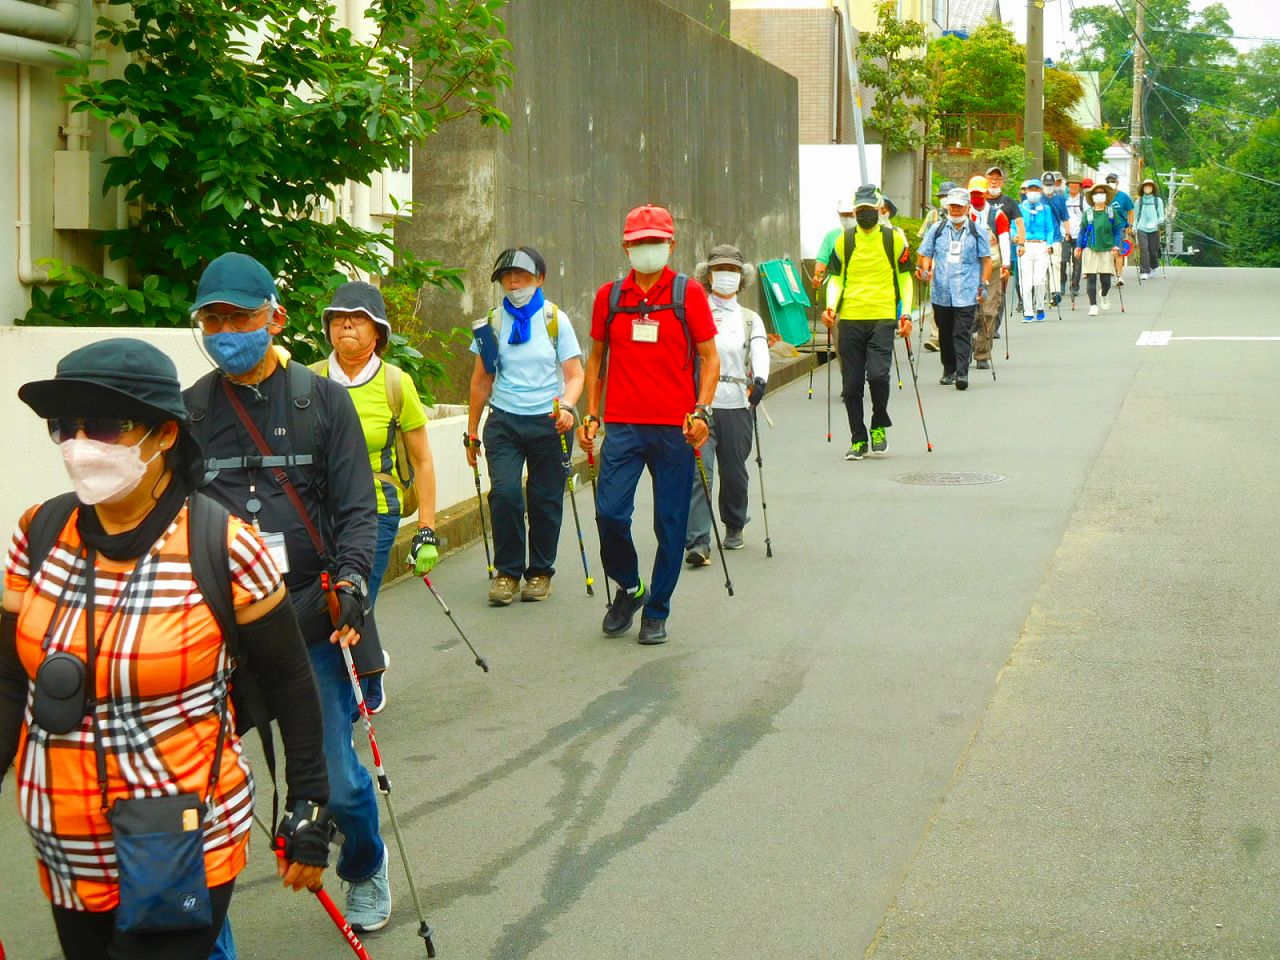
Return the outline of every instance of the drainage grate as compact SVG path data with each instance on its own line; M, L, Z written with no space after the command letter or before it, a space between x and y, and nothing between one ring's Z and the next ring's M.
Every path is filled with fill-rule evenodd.
M893 479L906 484L951 486L962 485L975 485L1001 482L1008 478L998 473L974 472L926 472L899 475Z

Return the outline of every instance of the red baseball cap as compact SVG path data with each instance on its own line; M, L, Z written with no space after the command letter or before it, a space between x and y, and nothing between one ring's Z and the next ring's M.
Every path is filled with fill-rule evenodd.
M674 235L674 221L669 211L661 206L647 205L635 208L628 213L624 226L623 241L628 242L643 239L672 239Z
M1091 188L1095 184L1091 178L1084 178L1081 183L1082 189L1087 189Z

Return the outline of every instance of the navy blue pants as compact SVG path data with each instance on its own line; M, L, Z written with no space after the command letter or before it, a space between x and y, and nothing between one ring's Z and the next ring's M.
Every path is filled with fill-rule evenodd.
M643 468L649 469L654 500L653 526L658 546L642 616L665 621L670 611L670 600L680 574L690 501L690 491L695 472L693 449L686 443L680 426L609 423L603 447L597 491L597 522L605 573L623 588L632 589L640 584L637 555L631 533L635 493Z
M484 429L483 438L491 485L489 503L494 545L494 562L497 572L517 579L538 575L553 576L563 515L566 478L560 436L548 415L517 415L492 407ZM528 532L526 537L526 495L521 475L527 465Z

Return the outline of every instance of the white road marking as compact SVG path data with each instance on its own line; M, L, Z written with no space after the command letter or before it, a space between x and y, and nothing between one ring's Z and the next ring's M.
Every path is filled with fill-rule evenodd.
M1171 340L1182 341L1280 341L1280 336L1189 336L1185 337L1172 337Z
M1145 331L1139 337L1136 343L1137 346L1163 346L1168 344L1172 337L1172 331Z

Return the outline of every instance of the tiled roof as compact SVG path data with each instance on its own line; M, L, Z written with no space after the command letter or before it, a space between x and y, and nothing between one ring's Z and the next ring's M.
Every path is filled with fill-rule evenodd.
M1000 18L999 0L950 0L947 29L972 31L993 17Z

